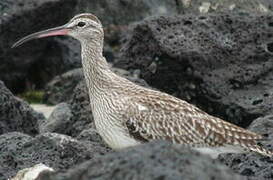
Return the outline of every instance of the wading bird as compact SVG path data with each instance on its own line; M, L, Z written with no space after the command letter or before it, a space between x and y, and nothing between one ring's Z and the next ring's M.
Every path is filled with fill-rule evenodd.
M208 153L214 157L223 152L235 152L254 151L271 157L273 153L256 144L257 140L262 139L262 136L229 123L210 115L196 107L182 100L165 93L145 88L135 84L124 78L117 75L110 70L106 60L103 56L103 47L104 33L102 25L97 17L88 13L77 15L66 24L62 26L34 33L27 36L16 42L12 47L16 47L30 40L49 36L68 35L80 41L81 47L82 64L85 78L87 84L90 101L94 119L95 125L100 135L109 146L114 149L120 149L136 145L153 140L166 140L174 143L186 145L203 153Z

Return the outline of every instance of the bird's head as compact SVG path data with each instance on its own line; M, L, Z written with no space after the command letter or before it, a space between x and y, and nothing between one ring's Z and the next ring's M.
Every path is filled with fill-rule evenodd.
M61 26L49 29L34 33L24 37L15 43L14 43L12 47L16 47L30 40L40 38L52 36L67 35L73 37L81 42L93 40L98 41L103 41L103 37L104 35L102 25L98 18L92 14L88 13L83 13L85 14L79 14L74 17L67 23Z

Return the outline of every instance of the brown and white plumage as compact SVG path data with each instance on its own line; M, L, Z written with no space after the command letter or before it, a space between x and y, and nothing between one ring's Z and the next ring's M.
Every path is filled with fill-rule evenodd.
M32 34L18 41L14 46L17 46L31 39L55 35L69 35L77 39L81 42L82 50L82 59L83 69L88 88L91 106L96 127L99 133L107 144L114 149L120 149L137 145L141 143L158 139L168 140L172 142L189 146L198 150L205 148L213 149L218 148L228 149L228 152L237 152L238 147L248 150L257 152L271 157L273 153L257 145L256 141L263 138L259 135L212 116L208 114L196 107L184 101L162 92L151 90L137 85L113 73L110 69L105 59L102 54L104 33L100 21L93 14L80 14L71 19L68 23L63 26Z
M128 119L127 124L131 130L139 132L140 136L148 141L156 139L162 139L170 141L174 143L182 144L197 148L202 147L219 147L228 145L241 146L247 150L256 151L265 155L272 155L272 152L266 150L256 144L256 140L264 139L261 135L251 132L215 117L208 114L196 107L184 101L164 93L148 90L132 97L128 101L127 109L125 112L124 117Z

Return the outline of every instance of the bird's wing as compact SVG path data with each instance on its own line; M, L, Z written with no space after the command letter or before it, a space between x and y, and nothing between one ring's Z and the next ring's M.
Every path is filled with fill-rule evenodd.
M246 130L224 121L218 118L211 116L194 106L184 101L169 95L163 93L158 96L155 92L143 96L137 95L133 96L128 99L125 112L123 115L126 120L126 125L130 134L144 140L162 139L172 141L173 143L186 144L194 146L219 146L226 144L242 145L246 144L246 146L254 145L256 139L260 139L263 138L259 135Z

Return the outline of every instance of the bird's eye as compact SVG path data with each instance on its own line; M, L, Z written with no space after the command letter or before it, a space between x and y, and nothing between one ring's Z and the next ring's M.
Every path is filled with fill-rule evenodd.
M76 25L80 27L86 26L84 25L87 23L84 22L80 22Z

